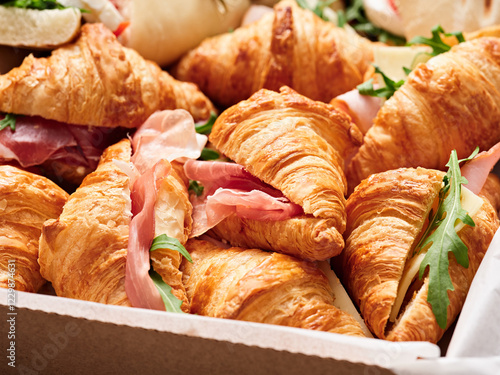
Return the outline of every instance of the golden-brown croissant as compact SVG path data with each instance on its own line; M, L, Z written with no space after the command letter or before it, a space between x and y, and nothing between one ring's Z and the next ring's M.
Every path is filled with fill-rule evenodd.
M426 220L441 188L444 172L420 168L403 168L372 175L361 183L347 201L347 212L346 247L342 255L342 270L344 282L354 301L359 307L365 321L374 334L381 338L397 341L428 341L436 343L444 333L445 329L440 328L427 299L429 280L427 273L421 281L415 279L408 289L400 311L396 300L404 295L399 290L409 268L411 254L425 226ZM458 264L454 255L449 254L449 271L454 290L448 292L450 303L447 309L446 329L454 321L461 309L473 278L499 224L496 212L486 198L477 213L472 216L475 223L475 228L467 225L457 233L468 248L469 267L465 268Z
M497 212L497 214L500 210L500 179L496 174L490 173L481 191L481 195L488 199Z
M181 59L174 71L174 76L182 80L196 83L212 100L223 107L227 107L247 98L260 89L265 88L277 91L281 86L286 85L312 99L327 102L336 96L352 89L363 81L363 76L373 58L371 45L369 41L321 19L309 11L301 9L294 1L283 1L274 6L274 13L265 15L261 20L230 33L208 39Z
M459 158L467 157L478 145L482 150L488 149L500 140L500 55L498 51L500 47L500 38L480 38L454 46L449 52L441 54L418 66L409 76L406 82L381 108L372 126L365 135L364 142L348 168L347 177L351 191L363 179L374 173L404 167L422 167L434 169L443 169L448 160L451 150L456 148Z
M260 250L235 248L223 249L209 242L190 239L186 246L193 259L193 263L183 261L181 268L188 295L191 302L191 312L199 315L280 325L359 336L365 336L361 327L352 316L338 309L332 305L334 298L327 279L314 263L305 262L283 254L265 252Z
M51 181L41 176L30 173L8 165L2 165L0 169L0 287L5 288L11 287L20 291L37 292L45 282L40 273L38 258L39 239L43 223L47 220L58 217L68 197L67 193Z
M156 110L182 108L188 110L194 118L200 120L208 118L214 108L210 102L197 88L194 84L178 82L152 62L145 60L135 51L124 47L118 42L112 32L101 24L85 24L76 42L57 49L47 58L36 58L31 55L26 58L21 66L0 77L0 111L26 115L38 115L48 119L72 124L113 127L138 127Z
M256 93L251 98L224 111L217 120L210 135L210 141L223 153L261 180L279 190L291 201L301 206L306 215L274 223L244 220L232 217L221 223L216 231L218 235L241 246L267 249L294 255L304 259L323 260L340 253L344 243L341 235L345 228L345 200L346 186L343 168L344 161L360 142L361 134L348 117L327 104L310 100L284 86L279 93L263 89Z
M86 177L80 187L70 197L60 217L45 223L40 242L40 263L42 275L52 282L57 295L62 296L110 304L130 306L125 289L125 270L127 258L127 250L131 217L130 179L115 162L129 163L131 158L131 147L129 139L125 139L105 150L97 170ZM188 199L186 187L180 182L180 178L175 176L176 172L172 171L170 175L162 180L155 206L155 236L164 233L183 242L187 240L191 223L191 207ZM179 252L167 249L160 249L150 253L153 267L162 277L163 281L172 287L173 294L180 300L184 302L181 307L185 312L190 311L179 269L181 256Z

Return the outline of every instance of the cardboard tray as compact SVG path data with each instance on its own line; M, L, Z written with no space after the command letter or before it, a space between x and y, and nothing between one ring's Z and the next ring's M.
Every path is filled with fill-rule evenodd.
M440 346L424 342L395 343L371 338L359 338L324 332L254 323L107 305L42 294L14 292L14 302L6 289L0 289L0 327L3 354L0 361L0 374L272 374L343 374L381 375L386 374L409 375L434 374L446 375L471 374L500 375L500 311L497 307L500 299L500 231L498 231L477 273L462 312L455 327L451 327L440 342ZM15 356L15 367L9 367L12 360L11 353Z
M53 296L16 292L17 301L13 312L6 303L8 290L0 289L0 309L3 353L9 352L9 343L6 336L9 329L8 319L15 316L15 369L8 365L9 360L6 355L2 356L0 373L31 374L143 374L313 374L395 374L388 367L413 363L419 358L437 359L441 354L438 346L428 343L394 343L373 339L356 338L335 334L261 324L106 305Z

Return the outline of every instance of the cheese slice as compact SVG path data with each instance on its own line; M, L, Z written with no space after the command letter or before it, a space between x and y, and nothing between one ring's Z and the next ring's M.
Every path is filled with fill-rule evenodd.
M374 49L374 64L378 66L386 76L395 81L404 80L408 77L404 72L403 67L414 69L418 63L426 62L431 56L427 53L432 50L424 46L399 47L389 46L376 46Z
M343 311L349 314L360 324L363 331L367 337L373 337L373 336L367 327L363 319L358 312L351 299L333 270L332 270L328 261L317 262L320 270L324 273L328 280L331 288L333 292L335 298L334 302L334 306Z
M413 257L406 262L404 271L398 287L398 293L392 308L389 320L395 323L405 296L411 284L416 277L420 267L421 262L422 262L429 247L429 246L424 249L417 255ZM466 187L462 186L461 191L461 202L462 208L468 212L469 216L473 217L479 210L484 201L478 196L470 191ZM466 225L459 220L455 224L455 230L457 233Z

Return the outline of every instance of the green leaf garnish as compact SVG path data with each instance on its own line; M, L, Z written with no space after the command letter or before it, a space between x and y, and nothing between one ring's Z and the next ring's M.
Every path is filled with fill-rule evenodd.
M10 127L11 131L14 132L16 128L16 123L17 115L13 114L6 114L4 118L1 120L0 121L0 131L8 127Z
M402 80L396 82L392 80L383 73L379 68L379 67L374 65L375 67L375 72L381 75L386 86L378 89L374 89L373 84L373 78L357 86L358 91L362 95L372 96L377 97L389 99L404 83L406 81Z
M328 7L337 0L318 0L315 5L314 7L309 5L309 3L305 0L296 0L297 3L301 8L306 9L311 11L321 18L326 21L329 21L329 19L324 13L324 9Z
M432 30L432 38L427 38L420 36L415 37L409 41L407 45L422 44L430 46L432 49L431 55L435 56L448 51L451 49L451 46L445 43L441 38L441 34L448 37L454 36L459 43L465 42L464 35L460 32L456 32L446 33L440 25L436 25Z
M338 20L338 26L343 27L346 23L351 24L356 31L373 40L378 40L384 43L392 42L395 45L403 45L406 43L406 39L395 35L372 24L367 17L364 9L363 0L354 0L346 7L346 11L341 10L337 12Z
M402 68L407 76L408 75L412 72L412 69L411 68L403 67Z
M151 278L159 292L163 301L167 312L184 313L181 309L181 304L182 306L183 301L179 300L172 292L172 287L165 283L160 275L152 269L150 269L149 274Z
M204 148L202 151L199 159L207 161L210 160L215 160L219 158L220 156L220 154L216 151L212 149L208 148Z
M428 301L431 306L437 322L442 329L446 329L447 317L447 308L450 303L447 291L454 289L449 272L449 252L452 251L458 263L468 269L469 262L466 245L462 242L455 229L455 225L458 219L468 226L474 227L475 223L461 204L461 186L468 183L465 177L460 176L460 163L471 159L479 152L478 147L467 159L458 160L456 150L451 151L450 161L446 164L448 171L443 179L443 186L439 194L438 208L435 214L431 212L433 216L427 229L422 239L416 247L416 254L428 247L419 269L419 280L423 277L427 269L429 270Z
M210 134L210 133L215 122L217 118L217 116L215 112L211 112L209 118L206 122L200 123L195 124L195 129L197 133L202 134Z
M196 195L197 196L201 196L202 192L203 194L204 186L198 183L197 181L193 180L189 180L189 186L188 190L191 191L193 191Z
M7 7L13 7L27 9L35 9L39 10L54 9L64 9L69 8L54 0L16 0L10 1L0 0L0 5Z
M344 10L341 10L337 11L337 26L343 28L348 21L347 18L346 14Z
M182 255L190 262L192 263L192 259L189 253L181 243L176 238L170 237L165 234L163 234L154 238L150 250L150 252L160 249L168 249L172 250L177 251Z

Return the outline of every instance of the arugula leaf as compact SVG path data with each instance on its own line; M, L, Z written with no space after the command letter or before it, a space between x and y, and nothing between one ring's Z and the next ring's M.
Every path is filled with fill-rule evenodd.
M374 25L366 19L366 22L358 24L353 26L355 30L368 36L376 39L383 43L391 42L395 45L404 45L406 42L406 38L395 35L385 30Z
M202 151L199 159L208 161L209 160L215 160L219 158L220 156L220 154L216 151L212 149L208 148L204 148Z
M393 34L372 24L367 17L364 9L363 0L355 0L346 6L346 11L341 10L337 12L338 20L338 26L342 27L347 23L351 24L356 31L363 34L373 40L378 40L384 43L392 42L395 45L403 45L406 43L406 39Z
M14 7L26 9L35 9L39 10L54 9L64 9L69 8L61 4L56 0L16 0L10 1L0 0L0 5L7 7Z
M197 123L195 125L195 129L197 133L202 134L210 134L210 133L215 122L217 118L217 116L215 112L211 112L210 115L209 119L205 122Z
M455 229L455 225L458 219L465 224L474 227L475 223L461 205L461 186L469 182L460 174L460 163L471 159L479 152L478 147L467 159L458 160L456 150L451 151L450 161L446 164L448 171L443 179L444 185L439 194L439 206L423 238L417 246L416 250L417 254L423 249L428 248L419 269L419 279L422 279L427 269L429 270L429 283L427 300L430 304L438 324L442 329L446 328L447 318L447 308L450 303L447 291L454 289L449 272L449 251L453 252L458 263L468 269L469 262L466 245L462 242Z
M456 32L446 33L440 25L437 25L431 30L432 34L432 38L426 38L421 36L417 36L410 40L406 45L422 44L427 45L431 47L433 51L430 53L432 56L436 56L442 53L449 51L451 48L451 46L447 44L442 40L440 35L442 34L447 37L455 36L459 44L465 41L464 37L462 32Z
M337 26L343 28L348 22L346 14L344 10L340 10L338 11L337 12Z
M159 292L164 303L167 312L184 313L181 309L181 304L182 306L183 301L179 300L172 292L172 287L165 283L160 275L152 269L150 269L149 274L152 280Z
M154 238L150 250L150 252L160 249L168 249L172 250L177 251L182 255L190 262L192 263L192 259L189 253L181 243L176 238L170 237L165 234L163 234Z
M337 0L318 0L315 5L314 7L308 4L307 0L296 0L297 3L301 8L306 9L311 11L321 18L326 21L330 21L330 20L324 13L324 9L328 7Z
M0 121L0 131L8 127L10 127L10 128L13 133L16 129L16 123L17 115L13 114L6 114L4 118L1 120Z
M373 84L373 78L357 86L358 91L362 95L371 96L389 99L404 83L406 81L402 80L396 82L392 80L388 77L380 70L378 66L374 65L375 67L375 72L381 75L384 81L385 86L378 89L374 89Z
M412 69L411 68L405 67L403 66L402 68L407 76L408 75L412 72Z
M188 190L191 191L192 191L197 195L195 196L200 196L203 192L204 188L205 187L197 182L198 181L193 180L189 180L189 186Z

